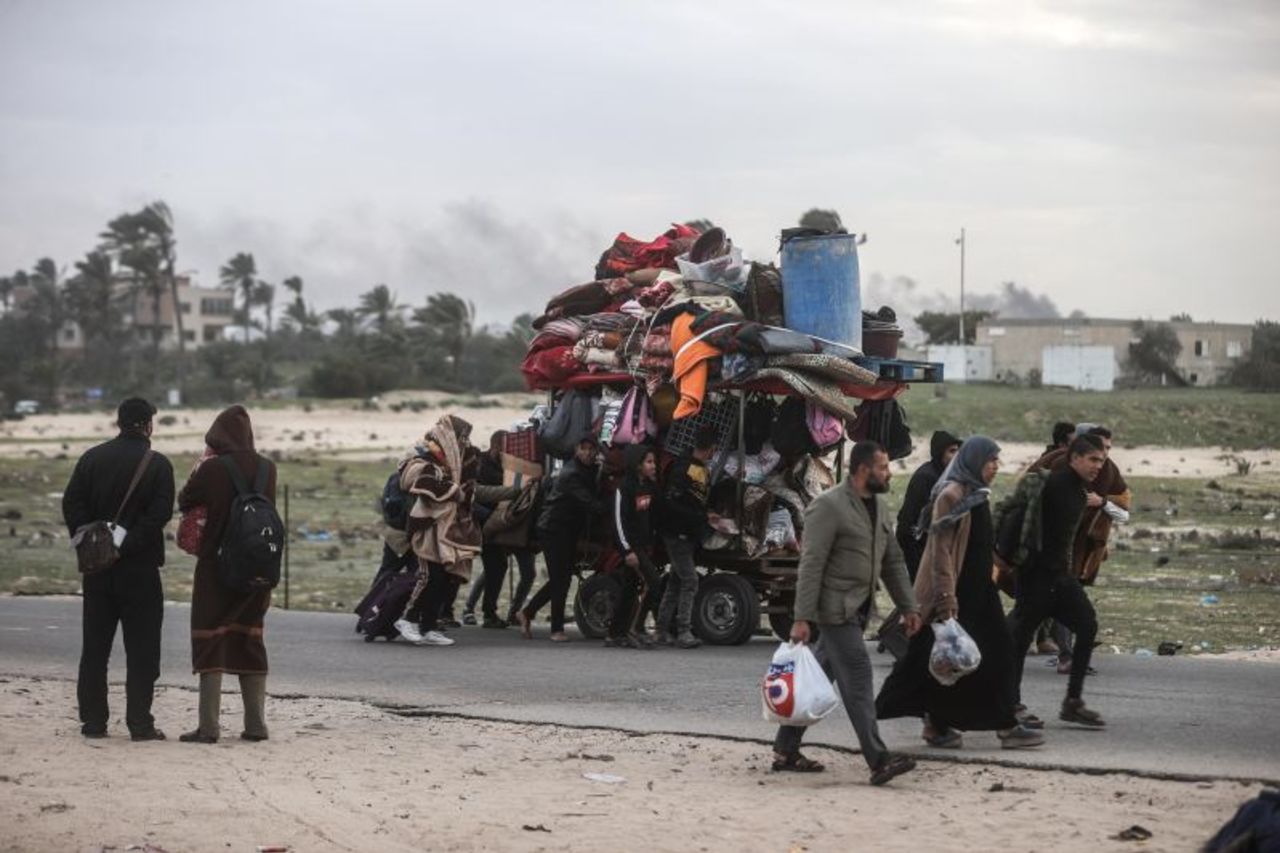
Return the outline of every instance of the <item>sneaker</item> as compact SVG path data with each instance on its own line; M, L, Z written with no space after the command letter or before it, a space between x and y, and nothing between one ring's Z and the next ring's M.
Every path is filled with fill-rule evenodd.
M1019 725L1010 730L997 732L1002 749L1017 749L1038 747L1044 744L1044 738L1041 733L1028 728L1022 725Z
M465 611L462 617L462 625L469 626L473 626L477 625L477 618L473 612Z
M419 643L424 645L443 646L450 646L456 643L454 640L446 636L439 631L431 630L422 635Z
M871 773L870 784L874 786L882 786L898 776L910 771L916 767L915 760L907 756L900 755L896 756L887 756Z
M495 616L485 616L481 627L488 629L504 629L508 627L508 622ZM470 624L476 624L473 616L473 620ZM466 618L464 615L464 622Z
M690 632L685 632L680 634L676 642L677 647L684 649L696 648L702 645L702 641Z
M424 639L417 625L410 621L403 619L399 619L394 623L394 627L404 639L412 643L421 644Z
M1060 720L1092 728L1105 728L1105 722L1099 713L1087 708L1082 698L1066 698L1063 702L1059 716Z

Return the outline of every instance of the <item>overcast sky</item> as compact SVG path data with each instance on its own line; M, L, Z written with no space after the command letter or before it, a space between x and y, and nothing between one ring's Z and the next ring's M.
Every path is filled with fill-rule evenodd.
M993 294L1008 280L1047 296L1063 313L1160 318L1185 310L1198 319L1248 322L1280 313L1280 4L1273 2L776 2L317 2L177 2L0 0L0 271L27 268L44 255L68 266L92 247L107 218L160 198L176 215L181 266L212 285L220 264L237 251L251 251L268 281L299 273L320 308L332 307L383 281L414 305L432 291L451 290L474 299L484 322L537 310L557 290L589 279L597 257L619 230L650 238L672 221L705 216L724 226L752 258L771 258L779 231L812 205L836 208L851 229L870 234L860 256L869 299L900 300L908 310L958 291L958 230L968 228L968 289Z

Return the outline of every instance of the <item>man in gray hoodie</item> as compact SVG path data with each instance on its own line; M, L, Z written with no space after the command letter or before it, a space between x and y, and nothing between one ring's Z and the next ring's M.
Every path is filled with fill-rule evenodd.
M901 615L909 637L922 627L919 611L898 543L894 539L892 518L884 498L891 476L888 454L880 444L868 441L855 444L849 459L849 478L819 495L805 510L804 535L798 573L792 642L810 643L815 623L822 633L812 650L825 672L837 682L845 709L859 739L863 755L871 769L871 785L882 785L915 767L914 759L891 754L880 737L876 720L871 663L862 635L865 624L865 607L881 579ZM774 771L821 772L825 767L799 753L804 727L780 726L775 741Z

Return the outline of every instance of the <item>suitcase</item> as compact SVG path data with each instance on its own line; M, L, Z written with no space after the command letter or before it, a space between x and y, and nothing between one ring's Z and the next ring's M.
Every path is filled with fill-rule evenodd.
M394 625L403 613L417 581L417 573L412 571L394 573L388 572L377 577L370 590L354 610L359 617L355 631L365 635L365 642L372 642L380 636L390 641L400 636Z

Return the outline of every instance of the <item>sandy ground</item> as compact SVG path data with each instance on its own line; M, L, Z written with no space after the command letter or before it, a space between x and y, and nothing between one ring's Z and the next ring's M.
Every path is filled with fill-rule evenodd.
M82 850L251 851L261 845L300 850L736 851L955 850L1194 850L1259 788L1235 782L1173 782L1116 774L1092 775L929 762L885 788L871 788L861 758L823 750L810 752L830 769L818 775L771 774L768 748L758 744L666 735L643 735L450 718L400 716L353 701L269 698L270 742L250 745L237 739L239 702L235 695L224 696L223 741L215 746L130 742L118 720L107 740L87 741L78 736L73 683L12 677L0 679L0 851ZM195 717L195 692L162 688L157 697L156 715L172 738ZM1154 833L1142 844L1110 838L1135 823ZM113 703L123 705L122 688L113 685Z
M455 412L472 423L479 443L484 444L491 433L525 419L534 405L545 400L541 395L523 394L501 395L485 399L500 404L489 408L441 408L440 403L449 397L441 393L393 394L379 400L377 411L346 405L315 405L310 413L298 407L251 409L258 449L291 453L310 451L350 459L376 459L398 455L418 439L444 414ZM116 434L111 417L100 414L36 415L17 422L0 422L0 457L37 458L66 454L73 458L89 447ZM1280 475L1280 450L1235 452L1222 448L1118 447L1113 454L1125 475L1198 478L1227 476L1236 472L1233 456L1247 458L1254 464L1254 472ZM171 454L195 454L200 450L204 433L218 412L211 409L184 409L160 413L176 417L176 424L157 425L154 443L159 451ZM1010 443L1003 445L1004 470L1018 470L1038 458L1044 447L1040 444ZM916 436L917 451L897 468L900 474L914 469L928 454L927 436ZM426 401L434 407L423 411L391 411L391 406L409 399Z

